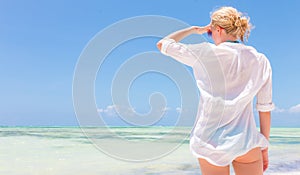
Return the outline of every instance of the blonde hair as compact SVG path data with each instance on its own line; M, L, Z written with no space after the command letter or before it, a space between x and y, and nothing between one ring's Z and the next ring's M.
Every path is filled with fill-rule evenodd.
M245 16L240 12L236 9L232 7L222 7L214 11L211 15L211 24L212 26L216 26L216 25L224 29L226 32L228 34L238 38L239 39L243 42L244 42L245 37L247 41L250 34L250 30L252 29L252 25L250 22L250 18Z

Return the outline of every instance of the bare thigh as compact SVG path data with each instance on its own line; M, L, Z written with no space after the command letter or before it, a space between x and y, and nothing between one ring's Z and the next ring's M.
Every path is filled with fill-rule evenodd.
M244 155L238 157L232 162L234 170L236 175L262 175L263 173L263 172L262 153L260 147L259 149L258 147L251 150Z
M202 174L203 175L229 175L230 173L230 169L229 165L227 166L216 166L210 163L204 159L198 158L198 159L200 166Z

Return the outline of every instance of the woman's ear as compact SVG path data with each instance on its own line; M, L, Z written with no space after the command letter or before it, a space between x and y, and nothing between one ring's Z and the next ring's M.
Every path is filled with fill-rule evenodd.
M218 33L221 31L221 27L217 26L216 29Z

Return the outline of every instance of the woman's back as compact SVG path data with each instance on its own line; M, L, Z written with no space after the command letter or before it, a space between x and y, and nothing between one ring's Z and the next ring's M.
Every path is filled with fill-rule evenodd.
M195 60L192 65L195 77L200 93L201 99L198 112L198 119L195 124L195 128L191 138L191 148L193 153L199 157L210 153L212 163L223 166L229 163L237 156L251 149L255 146L267 147L268 143L264 137L257 131L254 119L252 101L259 91L271 78L271 68L268 60L263 54L259 53L252 47L237 43L225 42L217 46L209 43L205 43L194 45L186 45L188 52L192 52L193 54L181 52L182 55L194 55ZM170 51L175 46L169 46ZM215 156L211 156L212 151Z
M268 59L262 54L256 51L253 47L242 44L236 43L225 42L217 46L209 43L204 43L210 46L204 46L204 48L209 51L203 51L203 46L203 44L196 46L188 45L189 49L195 56L195 61L193 65L194 74L197 81L202 81L198 83L205 91L213 96L217 96L225 98L224 100L229 101L240 99L249 93L256 94L258 90L264 83L271 72Z

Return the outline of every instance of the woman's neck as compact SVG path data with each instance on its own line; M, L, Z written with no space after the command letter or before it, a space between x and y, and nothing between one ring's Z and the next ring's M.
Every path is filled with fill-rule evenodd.
M238 41L238 38L230 35L227 35L222 38L222 42L226 42L231 41L229 42L234 42Z

